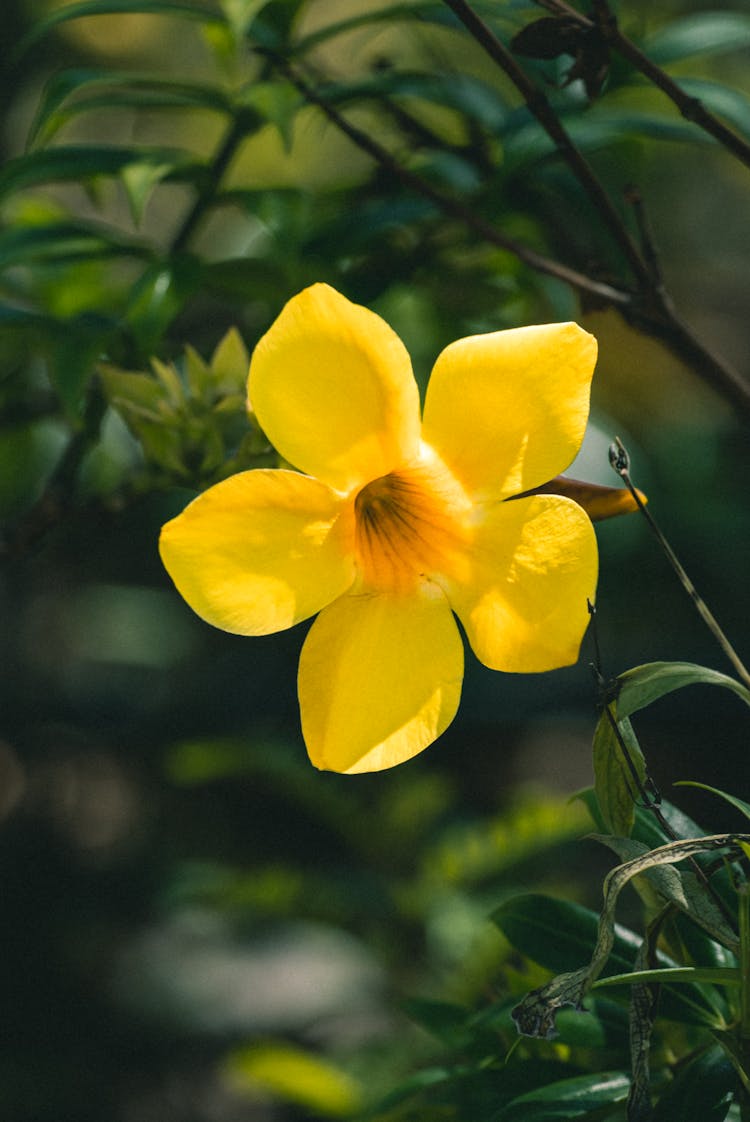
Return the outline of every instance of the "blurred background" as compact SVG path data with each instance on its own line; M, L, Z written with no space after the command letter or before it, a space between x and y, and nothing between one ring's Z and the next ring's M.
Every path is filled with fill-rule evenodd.
M571 794L591 783L590 749L598 702L588 638L577 667L530 678L490 673L469 655L461 712L441 741L395 772L352 778L319 773L308 764L297 721L296 664L306 626L260 640L217 633L192 615L160 568L158 530L195 492L234 470L274 460L242 405L246 356L292 294L320 279L381 313L404 339L423 387L438 351L455 337L522 324L575 317L600 339L590 432L573 476L612 484L606 447L621 435L652 511L741 654L747 654L750 443L741 417L701 377L617 315L526 267L402 184L304 99L272 60L284 54L345 116L422 177L537 249L599 277L623 280L624 266L574 180L545 145L509 84L441 5L341 0L121 5L122 11L57 22L62 4L5 0L0 95L4 168L0 173L0 507L5 545L0 604L0 890L2 894L0 1113L7 1122L277 1122L352 1115L430 1055L430 1041L409 1015L419 999L484 1002L497 992L508 947L486 916L507 896L532 887L597 905L608 858L583 839L591 824ZM669 292L702 341L748 376L748 170L692 126L620 61L612 60L601 96L590 107L580 80L563 84L572 59L522 60L575 129L575 136L630 224L623 189L639 187ZM605 675L656 659L686 659L729 671L639 516L601 523L598 631ZM725 805L672 782L694 779L749 797L746 718L737 698L702 687L663 699L636 726L657 785L710 831L736 826ZM703 4L618 4L621 25L678 79L722 103L735 128L750 137L747 4L723 4L724 21L711 26ZM505 41L542 12L513 2L481 6Z

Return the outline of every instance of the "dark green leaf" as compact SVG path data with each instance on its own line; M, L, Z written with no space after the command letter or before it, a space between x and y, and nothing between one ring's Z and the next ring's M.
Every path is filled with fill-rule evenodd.
M619 690L616 703L618 719L629 716L669 693L689 685L704 684L725 687L738 695L746 704L750 705L750 690L729 676L709 668L690 663L676 662L655 662L634 668L618 676Z
M594 1111L609 1108L626 1099L630 1088L630 1078L623 1072L603 1072L584 1075L552 1083L524 1094L511 1101L498 1115L497 1122L552 1122L556 1120L580 1118Z
M125 239L121 239L105 228L79 222L61 222L35 226L22 226L9 229L0 233L0 269L37 262L57 263L80 259L89 260L97 258L116 256L127 256L148 257L152 252L146 247Z
M744 816L750 820L750 804L734 795L725 792L717 788L695 781L677 781L674 786L685 786L698 788L714 794L722 798L741 812Z
M644 52L655 62L661 65L692 56L743 49L750 45L750 15L737 11L707 11L687 16L669 23L647 38L642 45Z
M686 1065L677 1075L673 1082L655 1106L652 1122L708 1122L724 1122L731 1102L736 1080L733 1066L724 1051L719 1045L715 1045Z
M596 943L600 917L595 912L571 902L535 894L515 896L504 903L490 917L517 950L554 973L574 970L590 960ZM716 1023L715 1009L706 999L698 986L682 986L677 987L665 986L661 996L660 1012L674 1020L703 1025ZM641 936L617 924L615 928L614 946L602 971L602 977L630 972L642 941ZM657 952L657 964L673 967L677 964L662 952Z
M54 75L45 86L29 136L29 146L40 140L46 143L62 125L76 115L100 108L198 108L220 112L231 112L231 104L225 94L216 87L170 80L153 75L80 68L63 71Z
M194 178L201 168L190 156L180 150L90 146L63 146L31 152L8 162L0 172L0 197L15 191L55 181L83 181L102 176L116 176L128 167L139 165L159 168L161 178Z

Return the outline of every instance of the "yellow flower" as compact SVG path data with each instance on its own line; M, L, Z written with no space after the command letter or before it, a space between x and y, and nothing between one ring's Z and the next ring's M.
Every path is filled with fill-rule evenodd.
M342 772L379 771L419 754L447 728L457 711L463 678L463 645L453 612L459 617L476 657L493 670L542 672L575 662L596 586L597 550L593 527L582 507L571 498L545 492L545 485L575 457L586 427L597 342L573 322L527 327L460 339L440 353L429 382L422 419L408 353L382 318L319 283L291 299L253 353L249 376L249 398L262 428L283 457L300 471L259 469L240 473L209 489L162 529L160 554L179 592L203 619L229 632L248 635L272 634L319 613L305 640L298 669L302 731L314 765Z

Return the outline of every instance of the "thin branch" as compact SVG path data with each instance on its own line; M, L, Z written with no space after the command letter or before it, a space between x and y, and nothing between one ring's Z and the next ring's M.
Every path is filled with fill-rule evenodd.
M509 251L531 268L558 279L620 311L626 320L645 333L660 340L708 384L732 403L740 413L750 418L750 387L734 369L706 348L679 318L663 290L652 288L642 296L600 281L540 253L499 230L469 206L436 188L423 177L401 165L395 157L372 137L351 123L317 90L310 85L285 59L274 56L275 65L310 103L320 108L327 118L386 172L410 189L433 202L443 213L462 222L489 243Z
M215 200L222 177L242 141L249 131L248 121L243 111L238 111L217 150L210 167L210 174L172 240L171 254L179 253L186 248L194 232Z
M443 0L490 57L498 64L520 93L530 111L556 146L561 155L585 190L624 255L633 274L643 289L650 290L655 286L647 266L630 236L621 218L591 167L577 148L544 94L518 64L509 50L465 0Z
M750 688L750 674L721 627L701 596L650 512L630 477L630 458L621 440L618 436L610 448L610 463L617 474L622 478L684 588L692 600L699 614L744 684Z
M592 6L596 16L594 21L563 0L534 0L537 4L556 15L563 15L574 20L587 29L597 27L610 48L618 52L665 94L678 109L683 117L710 135L743 164L750 167L750 144L730 128L703 104L700 99L690 96L660 67L655 63L629 38L620 30L616 15L612 11L607 0L593 0Z
M702 129L714 138L745 166L750 167L750 145L706 108L700 100L687 94L666 72L653 62L626 36L620 31L616 16L612 11L607 0L596 0L594 6L597 16L597 24L605 41L626 59L665 94L679 110L682 116Z
M535 270L554 277L613 306L623 309L629 306L633 298L632 293L597 280L546 256L502 232L471 208L452 196L439 190L421 176L401 165L387 149L344 117L321 93L313 88L285 59L277 58L275 63L279 69L309 102L319 107L329 120L360 148L371 156L383 170L417 193L433 202L443 213L459 220L489 243L511 252L520 260Z

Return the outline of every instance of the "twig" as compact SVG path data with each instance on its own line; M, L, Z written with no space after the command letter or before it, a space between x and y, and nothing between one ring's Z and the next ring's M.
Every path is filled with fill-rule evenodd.
M611 49L617 51L666 95L678 109L683 117L710 135L742 163L750 168L750 144L730 128L714 114L699 99L689 95L660 67L655 63L630 39L620 30L616 15L612 11L607 0L593 0L592 6L595 16L594 21L563 0L534 0L538 5L557 15L562 15L575 20L583 27L590 29L596 27Z
M171 249L172 254L178 253L186 248L193 234L215 199L220 182L239 145L245 137L249 130L248 118L241 110L237 114L222 140L211 164L210 174L184 219L173 239Z
M488 242L512 253L531 268L557 278L575 289L619 310L626 320L647 334L660 340L715 390L724 395L741 413L750 418L750 387L735 370L707 349L678 317L666 293L651 283L647 293L641 294L600 281L542 254L500 231L469 206L436 188L420 175L406 168L383 146L348 120L283 57L268 55L277 67L310 103L318 106L328 119L385 171L410 189L430 200L445 214L459 220Z
M577 179L586 191L622 252L641 288L649 290L653 289L653 281L648 269L623 222L593 170L575 145L546 97L518 64L509 50L496 36L465 0L443 0L446 4L488 54L501 68L522 96L528 108L553 142Z
M311 104L317 105L331 122L377 162L380 167L407 187L433 202L444 213L459 220L491 244L509 251L530 267L558 279L611 305L624 309L630 306L634 295L630 292L599 281L548 257L502 232L472 209L453 197L436 188L424 178L400 164L387 149L344 117L321 93L312 87L285 59L275 58L277 67Z
M611 444L609 457L612 467L625 483L684 588L688 593L701 617L719 644L743 683L750 688L750 674L715 618L702 598L642 499L630 476L630 461L628 453L619 437Z

